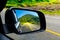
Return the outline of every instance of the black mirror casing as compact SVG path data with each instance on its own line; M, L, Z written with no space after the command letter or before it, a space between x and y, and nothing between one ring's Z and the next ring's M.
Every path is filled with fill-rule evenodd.
M5 16L5 22L7 27L9 31L9 33L15 33L19 34L18 30L16 29L14 24L16 23L14 13L13 11L17 9L20 10L25 10L30 11L37 12L39 16L41 27L39 30L29 32L23 33L19 33L21 34L25 34L35 32L40 31L41 32L46 30L46 22L45 17L43 13L39 11L27 9L17 8L11 8L7 10Z

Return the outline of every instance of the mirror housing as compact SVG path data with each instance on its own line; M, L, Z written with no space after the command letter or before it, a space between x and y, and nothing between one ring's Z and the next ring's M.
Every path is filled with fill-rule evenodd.
M39 11L27 9L19 8L10 8L6 11L5 18L5 22L9 31L8 33L13 33L20 34L24 34L36 32L38 31L42 32L46 30L46 22L45 17L43 13ZM39 30L32 31L23 33L21 33L16 29L15 25L17 22L15 16L16 18L15 14L15 10L24 10L34 12L38 13L40 22L40 26L41 26Z

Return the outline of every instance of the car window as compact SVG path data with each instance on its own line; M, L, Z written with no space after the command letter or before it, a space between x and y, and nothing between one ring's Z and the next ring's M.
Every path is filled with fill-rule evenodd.
M46 20L47 28L45 32L39 33L34 34L34 33L26 35L21 36L22 38L20 39L25 40L23 39L30 40L60 40L60 0L8 0L6 6L6 8L15 7L23 8L27 8L36 10L40 11L45 14ZM10 36L12 36L11 34ZM16 35L15 37L17 37ZM32 36L32 34L33 34L33 35ZM24 37L23 38L23 36L24 36Z

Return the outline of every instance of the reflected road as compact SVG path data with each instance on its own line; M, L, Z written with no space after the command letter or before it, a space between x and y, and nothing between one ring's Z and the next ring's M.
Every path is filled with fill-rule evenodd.
M39 30L40 28L40 24L39 26L34 24L29 23L25 23L21 26L20 30L21 28L22 32L28 32L36 30Z

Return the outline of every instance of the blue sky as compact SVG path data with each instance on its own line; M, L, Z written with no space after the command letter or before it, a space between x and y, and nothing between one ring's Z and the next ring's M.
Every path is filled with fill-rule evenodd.
M23 15L30 14L35 16L39 16L38 15L37 13L32 11L20 10L15 10L16 12L16 16L19 18L23 16Z

